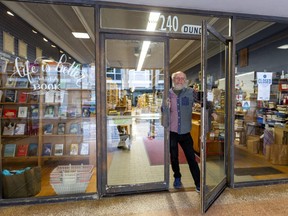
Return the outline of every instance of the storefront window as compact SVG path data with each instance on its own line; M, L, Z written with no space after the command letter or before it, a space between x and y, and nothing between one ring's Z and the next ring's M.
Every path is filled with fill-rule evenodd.
M65 40L59 43L60 34L50 38L44 32L36 31L31 25L36 21L31 19L31 23L26 23L15 14L14 19L18 19L18 22L9 22L10 17L6 15L7 8L1 4L0 9L2 20L0 28L2 37L4 32L13 36L15 44L15 55L4 50L0 50L1 60L0 74L1 78L0 94L1 124L1 149L2 181L3 189L1 194L4 199L15 198L37 197L96 192L96 116L94 47L83 55L83 47L93 43L93 39L72 39L73 43L70 45L71 39L67 38L68 46ZM66 17L69 13L72 20L72 11L87 12L86 16L93 16L94 12L93 8L53 5L53 11L62 14L62 21L67 24ZM47 28L55 22L59 22L60 17L52 14L51 5L25 3L25 6L31 8L35 7L39 14L44 11L50 16L49 22L45 23ZM19 40L24 41L19 49L26 43L27 58L22 57L21 52L17 50ZM62 27L62 33L73 36L70 29ZM26 29L20 35L18 29ZM78 19L75 12L73 19ZM91 28L93 30L93 20Z
M235 140L234 147L235 157L234 174L235 182L242 182L264 180L271 180L287 178L288 174L286 168L288 164L287 143L287 79L287 50L284 45L288 42L286 37L282 37L287 30L287 25L277 23L252 21L242 20L237 20L237 29L243 29L243 26L254 26L254 35L248 39L243 38L241 32L238 32L237 57L235 84L236 103L235 106Z

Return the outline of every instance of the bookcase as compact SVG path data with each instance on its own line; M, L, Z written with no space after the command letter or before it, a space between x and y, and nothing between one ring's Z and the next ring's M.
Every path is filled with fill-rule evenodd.
M95 74L94 67L90 65L78 67L73 69L70 65L61 65L61 69L58 64L52 63L42 62L38 64L29 64L29 67L21 62L13 63L1 61L0 74L1 83L0 87L1 139L0 141L1 147L2 168L9 168L27 165L31 166L34 165L40 166L52 164L96 164L96 124L95 101ZM73 74L67 72L69 69L74 70ZM62 67L66 67L65 71L61 71Z

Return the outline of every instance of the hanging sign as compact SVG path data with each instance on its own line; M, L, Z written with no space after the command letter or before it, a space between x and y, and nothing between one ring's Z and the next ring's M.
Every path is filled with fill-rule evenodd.
M270 89L272 82L272 72L257 72L257 81L258 89L257 100L261 100L268 101L270 100Z

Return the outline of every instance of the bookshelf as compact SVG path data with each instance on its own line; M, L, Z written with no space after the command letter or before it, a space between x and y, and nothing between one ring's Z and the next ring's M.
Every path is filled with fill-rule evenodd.
M95 102L95 84L94 71L88 66L81 68L78 73L85 73L85 76L81 76L81 80L60 71L56 69L56 64L43 62L38 65L29 65L39 72L31 74L30 80L24 78L18 73L14 63L5 62L1 61L0 74L1 81L0 85L1 137L0 141L2 168L11 168L20 164L43 166L50 163L57 164L71 164L76 163L96 164L96 125ZM14 156L5 157L5 147L10 144L16 144L11 146L15 146ZM50 154L44 154L44 145L51 144ZM27 153L21 154L17 154L25 144L28 148ZM56 144L63 144L61 152L55 148ZM50 68L49 72L42 70L48 67ZM22 62L23 67L17 68L22 70L24 66ZM73 153L70 151L73 146Z

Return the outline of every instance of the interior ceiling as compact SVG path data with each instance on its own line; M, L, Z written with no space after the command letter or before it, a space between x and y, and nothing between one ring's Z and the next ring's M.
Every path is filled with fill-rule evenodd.
M24 3L13 1L2 1L8 8L30 24L34 28L55 44L81 63L90 63L94 62L95 56L94 16L94 10L90 7L85 7L49 4L29 3ZM200 41L186 40L171 40L170 45L170 71L180 70L185 71L194 66L200 63ZM136 67L136 61L134 53L135 48L140 45L136 44L128 47L124 42L119 45L119 41L115 41L117 48L109 51L109 58L107 61L110 67L125 67L127 68ZM266 28L273 23L259 22L248 20L240 20L237 26L237 43ZM219 31L223 33L227 32L228 27L226 22L221 19L215 18L210 18L209 23ZM156 55L144 61L147 68L150 63L154 67L163 67L163 55ZM90 39L77 39L70 33L73 31L82 32L86 32L90 35ZM147 21L143 19L139 19L137 25L145 26ZM106 18L107 21L114 22L113 19ZM152 46L151 53L156 52L157 46L154 51ZM156 56L160 56L161 60L157 60ZM136 20L128 19L129 22L133 22ZM129 48L130 52L123 51Z

